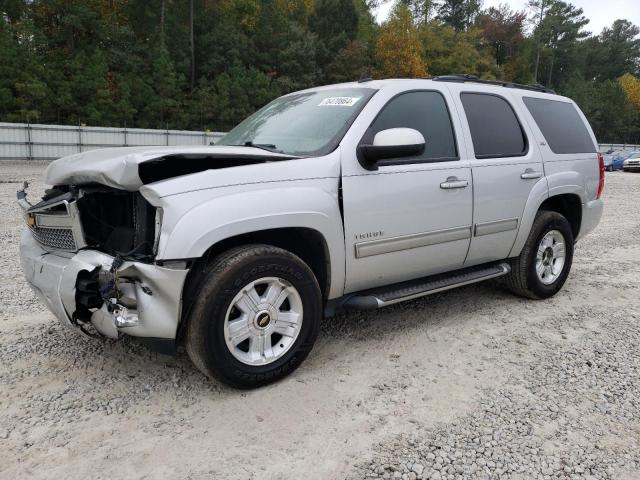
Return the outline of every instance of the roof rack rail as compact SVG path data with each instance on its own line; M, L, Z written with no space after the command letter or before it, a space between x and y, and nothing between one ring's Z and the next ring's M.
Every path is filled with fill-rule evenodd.
M464 74L452 74L440 76L432 77L431 80L438 81L463 83L468 82L513 88L535 91L554 94L557 93L552 89L539 84L532 85L528 85L505 81L491 80L483 80L474 75Z

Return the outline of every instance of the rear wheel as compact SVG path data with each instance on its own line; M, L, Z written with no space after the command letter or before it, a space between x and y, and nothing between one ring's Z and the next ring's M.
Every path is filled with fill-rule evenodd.
M506 286L516 294L533 299L544 299L555 295L563 286L568 276L572 263L574 243L573 233L570 224L564 216L556 212L548 211L541 211L537 214L528 239L519 257L513 259L511 264L512 270L505 278Z
M238 388L253 388L275 381L287 375L300 365L312 348L318 333L322 302L319 286L310 268L295 255L279 248L265 245L250 245L231 250L216 258L202 281L187 325L186 340L187 351L194 364L205 374Z

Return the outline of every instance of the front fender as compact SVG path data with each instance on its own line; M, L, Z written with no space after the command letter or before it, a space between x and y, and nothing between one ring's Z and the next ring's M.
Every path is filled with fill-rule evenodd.
M267 189L263 188L215 197L198 204L182 215L168 232L163 231L164 238L157 259L178 259L199 258L212 246L221 241L239 235L264 230L280 228L307 228L319 232L325 240L329 255L331 278L330 298L341 295L344 284L345 266L344 237L342 221L338 205L337 190L337 182L334 178L321 181L328 185L290 187L279 184ZM335 192L332 192L331 183L335 183Z

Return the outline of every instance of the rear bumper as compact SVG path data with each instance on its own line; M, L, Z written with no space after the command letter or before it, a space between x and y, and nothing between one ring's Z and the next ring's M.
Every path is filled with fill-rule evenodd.
M596 228L602 216L604 205L604 203L600 198L583 204L582 219L579 235L576 240L582 238Z
M182 289L188 270L177 270L144 263L126 261L117 270L119 282L125 282L129 287L129 311L138 318L134 325L118 326L114 313L109 311L106 304L91 313L91 323L100 334L116 339L122 333L138 337L152 338L160 340L175 339L180 318ZM76 284L79 273L83 271L92 272L98 268L108 272L113 264L114 257L92 250L82 250L75 254L53 253L44 250L28 230L23 230L20 247L21 264L26 279L38 297L64 325L78 325L73 319L76 311Z

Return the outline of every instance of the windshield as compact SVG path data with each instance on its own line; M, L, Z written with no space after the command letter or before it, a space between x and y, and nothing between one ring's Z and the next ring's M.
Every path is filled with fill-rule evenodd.
M344 88L297 93L281 97L273 101L243 121L216 144L221 145L231 145L252 146L296 156L317 156L324 155L334 150L352 123L376 90L365 88Z

